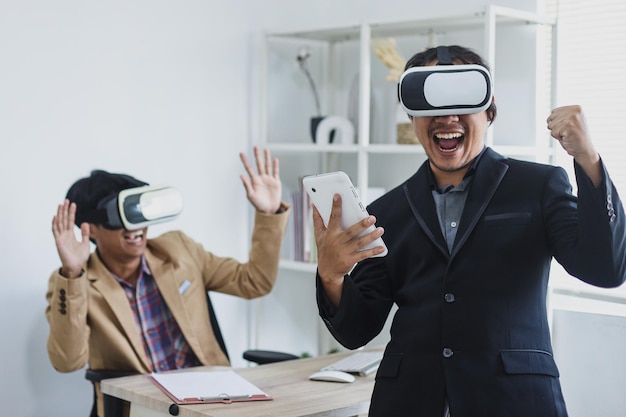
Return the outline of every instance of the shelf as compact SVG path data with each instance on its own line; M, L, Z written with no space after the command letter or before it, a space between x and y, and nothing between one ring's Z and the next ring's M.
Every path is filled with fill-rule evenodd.
M373 44L379 38L395 38L399 55L409 58L416 51L441 44L461 44L479 53L491 67L500 115L495 125L487 131L486 144L504 156L550 163L554 154L553 140L539 127L545 125L545 111L552 105L550 92L555 82L552 61L545 57L556 53L538 49L538 38L545 35L545 25L555 25L554 17L490 5L473 14L398 21L358 22L337 27L298 27L293 30L265 31L260 80L259 146L267 148L280 159L282 182L300 207L304 200L297 193L301 186L299 179L304 175L341 170L349 175L364 200L395 188L414 174L427 156L421 144L397 144L397 88L387 80L388 70L375 56ZM319 323L309 321L316 313L314 281L317 264L283 259L279 262L280 279L274 293L277 297L267 302L265 315L258 315L259 325L265 329L277 329L276 333L300 335L291 342L297 347L316 343L320 353L338 345L321 327L311 332ZM354 143L339 141L329 144L316 144L311 141L310 122L313 114L344 117L352 122L356 135ZM294 228L303 228L302 215L297 216L294 204L288 247L283 256L303 259L301 236L312 236ZM307 73L303 73L296 58L306 49L309 53ZM290 320L272 319L271 313L284 310ZM310 79L314 79L317 95L312 94Z
M302 262L284 259L281 259L279 267L284 270L299 272L305 272L315 274L317 269L317 264L309 262Z
M361 151L373 155L383 155L410 154L425 155L424 147L416 144L374 144L362 146L360 145L334 145L298 144L274 143L268 143L266 146L271 152L292 153L298 154L303 153L357 153ZM492 148L502 154L512 157L527 157L531 155L550 157L555 150L549 146L522 146L500 145L493 145Z
M421 145L413 144L372 144L367 147L369 153L374 154L416 154L425 155L424 149Z
M404 144L374 144L362 146L360 145L337 145L329 144L327 145L307 144L271 143L269 143L265 146L273 152L294 153L356 153L360 151L372 154L425 154L424 150L420 145ZM533 147L531 151L535 149Z
M392 37L398 41L398 52L414 50L441 43L462 44L477 51L490 65L495 75L496 55L499 70L494 77L498 105L507 110L497 117L503 121L487 131L486 144L505 156L545 163L551 162L554 155L552 140L535 127L544 122L543 110L548 107L546 89L552 86L539 84L545 61L537 48L538 26L554 26L554 17L489 4L477 13L395 21L362 22L345 25L265 32L261 93L260 144L281 157L281 175L291 190L296 190L303 175L341 170L348 173L362 195L367 196L369 189L391 190L411 176L427 156L421 144L395 144L397 116L393 110L395 90L385 78L387 70L374 56L372 45L375 38ZM296 58L303 47L311 48L308 64L311 78L315 80L321 105L319 113L348 118L354 125L356 134L355 143L315 144L310 139L310 116L314 109L309 83L298 67ZM307 267L299 263L282 263L281 267L297 271ZM515 42L516 49L505 47L509 42Z
M267 143L266 147L272 151L276 151L288 153L324 153L328 152L343 153L354 153L358 152L359 148L357 145L349 145L327 144L322 145L311 143L312 144L289 143Z
M595 287L591 287L582 289L575 286L554 286L551 287L553 294L556 294L566 296L570 296L578 298L590 299L626 305L626 293L623 291L616 291L613 289L599 289Z
M339 42L360 39L362 25L370 26L372 37L420 36L427 35L433 32L453 32L484 29L487 15L492 14L499 25L516 26L534 24L540 24L553 25L557 19L553 16L541 15L530 12L492 5L485 10L467 15L451 15L447 17L381 22L368 22L337 27L330 26L325 28L316 27L308 29L302 28L295 30L267 31L265 36L272 37L278 37L329 42Z
M511 157L527 157L534 154L539 160L542 155L545 158L549 158L553 155L554 149L548 146L521 146L499 145L492 145L491 147L497 152L504 155Z
M294 30L274 31L265 32L267 37L296 38L306 40L310 40L330 42L336 42L348 40L358 40L360 33L360 25L358 24L339 27L331 27L323 28L317 27L314 29Z

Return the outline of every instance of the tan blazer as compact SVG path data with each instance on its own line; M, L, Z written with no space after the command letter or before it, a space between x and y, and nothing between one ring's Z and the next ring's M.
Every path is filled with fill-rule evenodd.
M241 263L234 259L215 256L180 231L169 232L148 241L145 257L158 287L187 341L202 365L228 365L228 360L219 347L210 324L206 295L207 290L220 292L249 299L269 293L275 283L282 240L286 227L289 209L275 215L256 214L248 263ZM93 369L133 370L142 373L152 372L151 362L146 354L124 291L102 263L96 253L91 254L84 274L77 278L68 279L60 275L58 270L51 275L46 296L48 303L46 314L50 327L47 348L50 360L55 369L61 372L69 372L82 369L87 365ZM190 284L183 294L179 290L186 279ZM99 408L101 413L101 395L99 395Z

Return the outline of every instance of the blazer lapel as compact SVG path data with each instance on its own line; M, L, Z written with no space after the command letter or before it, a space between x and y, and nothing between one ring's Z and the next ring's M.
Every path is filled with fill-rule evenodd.
M422 229L435 246L447 257L449 255L446 243L442 233L435 205L434 200L431 194L431 185L429 182L427 160L420 168L415 175L408 180L403 186L403 189L409 205L415 218Z
M186 311L193 310L194 305L185 307L183 297L180 292L180 289L187 277L175 273L174 264L170 261L165 260L155 256L151 251L146 251L146 260L161 294L185 338L195 352L202 352L190 319ZM191 285L197 285L197 282L191 282Z
M134 317L127 297L123 289L100 260L98 254L92 255L94 273L89 278L93 287L98 290L110 308L113 314L119 323L124 333L146 369L151 370L151 361L147 358L140 335L137 329Z
M458 253L460 249L465 243L481 217L496 191L505 174L508 169L508 165L503 162L506 159L488 147L480 160L471 184L463 212L451 255L451 259Z

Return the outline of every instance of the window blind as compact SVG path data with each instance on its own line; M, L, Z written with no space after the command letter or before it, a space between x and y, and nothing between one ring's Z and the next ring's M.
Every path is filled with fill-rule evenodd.
M626 198L626 28L626 0L545 0L546 12L557 16L556 57L556 106L579 104L583 107L593 143L600 154L624 202ZM590 286L568 277L565 272L560 273L553 269L553 282L559 287L565 286L583 291L589 290ZM566 168L573 181L573 169L572 158L561 149L557 149L555 163ZM612 296L620 296L626 298L626 284L617 289L596 291Z
M556 92L556 105L582 104L593 141L608 168L621 196L626 198L626 28L626 2L622 0L548 0L556 10L557 19ZM571 170L571 159L562 152L558 152L556 162Z

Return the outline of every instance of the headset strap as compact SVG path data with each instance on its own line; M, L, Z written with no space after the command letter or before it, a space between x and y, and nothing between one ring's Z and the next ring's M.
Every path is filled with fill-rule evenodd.
M438 65L451 65L453 64L448 47L446 46L439 46L435 49L437 50L437 55Z

